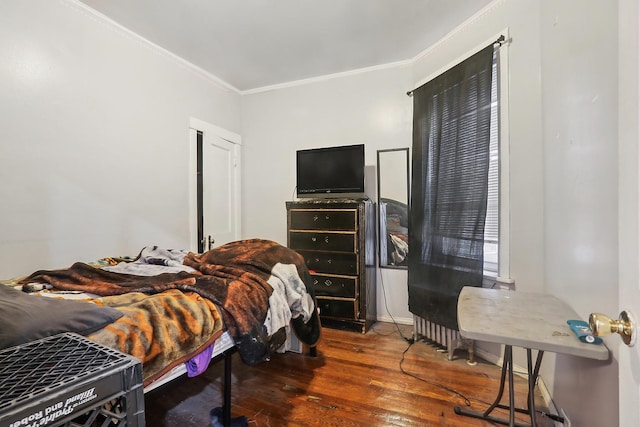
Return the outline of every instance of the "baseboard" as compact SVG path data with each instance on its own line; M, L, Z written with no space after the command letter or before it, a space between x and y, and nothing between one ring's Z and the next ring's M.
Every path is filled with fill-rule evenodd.
M405 325L413 325L413 318L395 317L393 317L386 315L382 316L378 316L376 317L376 321L383 322L400 324Z
M557 408L548 389L542 378L538 377L537 384L542 395L543 399L549 410L549 414L555 415L564 416L564 413L561 414L558 407ZM554 425L557 427L561 427L565 425L565 424L558 421L554 421Z

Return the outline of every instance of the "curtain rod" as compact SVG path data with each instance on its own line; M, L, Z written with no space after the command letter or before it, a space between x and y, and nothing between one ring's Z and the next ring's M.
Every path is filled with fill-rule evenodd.
M502 46L505 42L506 44L506 39L504 35L500 35L497 40L492 43L494 45L498 44L498 48ZM413 95L413 90L406 92L407 96L412 97Z

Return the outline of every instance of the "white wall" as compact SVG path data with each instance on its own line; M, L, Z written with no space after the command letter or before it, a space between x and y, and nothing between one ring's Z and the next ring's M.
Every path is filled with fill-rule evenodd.
M541 10L541 58L545 201L545 279L547 291L566 301L586 319L591 312L603 312L615 317L618 312L617 286L618 278L618 24L617 2L590 0L563 2L544 1ZM609 365L585 359L558 355L555 359L553 382L549 384L556 398L576 425L618 425L617 398L618 383L617 342L612 342L613 359ZM602 401L607 407L590 410ZM589 394L575 392L589 389Z
M188 202L188 126L190 117L196 117L240 134L240 95L178 60L70 0L25 0L0 2L0 201L0 278L24 275L38 268L60 268L78 260L89 261L104 256L122 254L134 255L145 245L157 244L167 247L189 247Z
M553 293L566 301L584 318L593 310L612 310L617 306L616 263L616 120L616 9L600 2L533 2L499 0L406 66L352 75L243 96L243 135L245 144L244 235L259 235L284 242L286 223L284 201L292 198L295 184L295 149L363 142L367 145L367 163L373 166L376 149L409 146L411 139L411 105L404 92L423 83L489 42L507 28L512 40L508 48L508 130L510 142L510 276L516 280L516 290ZM575 425L614 425L617 418L617 368L615 363L595 363L577 358L546 354L541 374L556 404L567 411ZM385 293L378 287L378 312L385 315L387 305L394 316L409 318L406 306L406 272L382 270ZM516 352L516 365L525 366L524 351ZM480 347L497 355L500 349L486 344ZM585 263L585 247L588 255L599 258L597 262ZM603 391L593 393L581 392L601 386ZM602 46L610 45L610 51L601 56ZM272 176L251 175L255 169ZM384 306L383 295L393 302ZM556 31L562 31L555 45Z
M405 93L412 88L410 68L401 65L393 67L348 74L278 89L243 96L242 109L245 178L243 184L243 236L262 237L286 244L286 218L285 201L295 198L295 154L297 149L365 143L366 184L368 196L375 201L377 149L411 147L412 100ZM378 283L378 313L381 318L389 319L381 286L385 285L387 304L398 321L411 322L407 306L407 271L383 269L380 273Z

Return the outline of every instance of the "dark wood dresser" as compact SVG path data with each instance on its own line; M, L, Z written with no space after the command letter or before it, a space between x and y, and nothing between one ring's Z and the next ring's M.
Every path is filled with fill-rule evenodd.
M311 199L302 201L286 202L287 214L287 245L303 256L312 276L323 326L366 332L376 319L375 216L373 205L369 200L341 199Z

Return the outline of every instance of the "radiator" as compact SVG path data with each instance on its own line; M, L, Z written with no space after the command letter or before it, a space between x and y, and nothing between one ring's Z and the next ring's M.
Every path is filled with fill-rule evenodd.
M424 340L429 344L437 346L439 351L448 352L448 360L453 360L455 349L466 349L468 352L468 357L467 364L475 365L474 350L474 344L473 340L469 340L462 337L458 331L437 324L415 315L413 316L414 330L414 340Z

